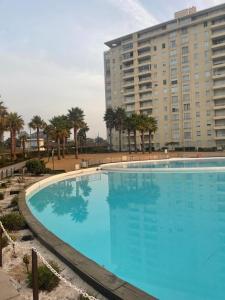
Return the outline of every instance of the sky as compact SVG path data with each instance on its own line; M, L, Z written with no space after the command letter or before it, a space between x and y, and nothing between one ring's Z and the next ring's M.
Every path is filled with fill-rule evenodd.
M1 99L6 105L10 111L17 112L23 117L26 123L30 121L31 117L37 114L47 121L55 115L66 114L69 108L78 106L84 110L86 121L90 128L88 136L93 137L100 136L105 137L106 133L103 117L105 109L103 52L107 50L104 42L135 31L172 19L175 12L195 5L198 10L225 2L218 0L159 0L155 1L149 0L22 0L0 0L0 91Z

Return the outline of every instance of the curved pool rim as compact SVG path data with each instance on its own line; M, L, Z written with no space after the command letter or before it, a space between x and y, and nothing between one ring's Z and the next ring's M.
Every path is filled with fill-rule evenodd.
M34 217L27 204L27 197L32 195L51 184L67 179L93 174L97 173L101 169L97 168L91 168L83 170L75 171L60 174L48 177L26 187L19 195L19 210L24 217L28 226L41 243L49 250L59 258L84 280L86 282L103 295L110 299L121 300L123 299L136 300L140 299L145 300L154 300L156 298L148 294L118 277L81 253L59 238L44 226Z
M101 170L106 171L114 171L135 173L142 172L157 172L170 173L172 172L177 173L192 172L190 173L197 172L214 172L212 171L221 172L225 172L225 167L192 167L184 168L186 167L174 168L145 168L139 167L141 168L134 167L136 168L128 167L130 168L125 167L129 164L130 165L152 163L156 164L162 162L171 162L180 161L180 162L184 161L188 162L189 161L200 161L204 160L208 161L213 160L221 160L221 159L225 160L225 157L200 157L196 158L176 158L160 159L136 161L126 161L113 163L109 163L100 165Z

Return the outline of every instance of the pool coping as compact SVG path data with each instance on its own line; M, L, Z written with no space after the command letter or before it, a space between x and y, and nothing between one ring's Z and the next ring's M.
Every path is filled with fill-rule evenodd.
M103 164L98 167L100 167L102 171L112 171L127 172L134 173L132 172L140 173L144 173L148 172L153 173L184 173L203 172L201 171L208 172L225 172L225 167L204 167L174 168L127 168L126 165L129 164L131 165L134 164L154 163L156 164L159 162L183 161L207 160L224 159L225 161L225 157L201 157L197 158L175 158L159 159L155 160L151 159L152 160L132 161L127 161L112 163ZM117 164L120 167L116 167Z
M92 174L97 172L100 168L92 168L79 171L74 171L53 176L48 177L26 187L19 195L19 199L18 203L20 212L24 217L28 226L40 242L49 250L59 258L74 271L86 282L103 295L109 299L116 300L120 300L124 299L129 300L153 300L157 299L138 288L121 279L81 253L63 241L41 224L33 215L26 202L26 197L33 192L45 187L53 182L64 180L69 178Z

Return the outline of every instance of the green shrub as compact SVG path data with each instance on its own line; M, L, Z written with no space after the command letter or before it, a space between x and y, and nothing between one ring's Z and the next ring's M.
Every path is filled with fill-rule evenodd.
M89 297L86 297L81 294L80 294L78 298L78 300L89 300Z
M49 292L53 290L54 288L58 286L60 280L59 279L59 278L54 275L45 265L42 265L38 267L38 286L40 290L44 290ZM33 273L29 272L27 278L28 287L32 288L32 274ZM50 265L58 272L60 272L60 270L58 266L55 262L49 261Z
M38 175L45 173L46 167L45 169L45 164L43 160L33 159L32 159L28 161L27 160L26 165L27 171L31 173L31 174Z
M10 205L10 207L14 207L18 206L18 198L19 200L18 196L16 196L12 198Z
M8 237L4 236L2 238L2 248L7 247L9 243L7 238Z
M2 192L0 192L0 200L4 200L4 193Z
M1 183L1 188L7 188L7 184L8 183L5 182Z
M25 220L24 219L22 215L18 212L12 212L7 214L6 214L0 217L0 220L5 228L9 230L20 230L25 228L26 226Z

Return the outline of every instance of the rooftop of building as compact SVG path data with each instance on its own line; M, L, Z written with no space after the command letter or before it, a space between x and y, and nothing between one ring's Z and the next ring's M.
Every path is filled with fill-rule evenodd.
M142 34L160 29L166 30L167 25L171 24L176 23L181 20L184 20L190 17L194 20L195 18L200 17L205 15L207 18L208 14L218 10L225 9L225 3L223 4L217 5L197 12L195 7L193 7L179 11L174 14L175 18L166 22L161 23L135 32L133 33L128 34L115 39L105 42L105 45L111 48L115 47L121 44L121 42L127 40L132 37L134 33L138 34ZM191 24L184 24L184 27L189 25ZM162 31L161 34L163 33Z

